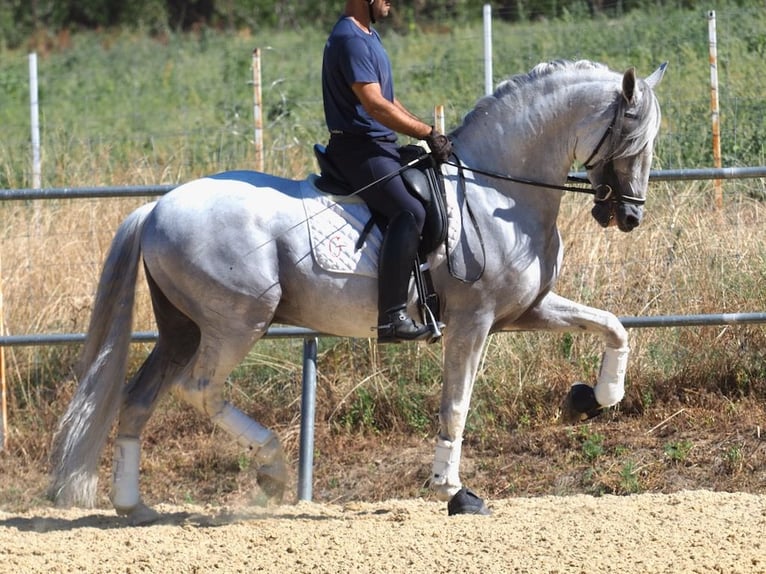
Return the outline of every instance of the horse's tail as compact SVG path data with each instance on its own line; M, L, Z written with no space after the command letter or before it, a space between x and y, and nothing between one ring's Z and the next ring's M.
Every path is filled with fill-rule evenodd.
M129 346L131 335L136 282L141 253L140 236L145 221L155 204L150 203L134 211L121 224L113 240L101 274L86 340L82 353L78 372L79 383L65 413L60 420L53 441L51 457L51 481L47 495L60 506L77 505L91 507L95 503L100 457L113 422L119 410L125 383Z

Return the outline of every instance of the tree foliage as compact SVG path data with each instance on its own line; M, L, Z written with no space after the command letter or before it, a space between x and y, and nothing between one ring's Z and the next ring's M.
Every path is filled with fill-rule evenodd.
M37 31L57 32L63 30L121 27L133 27L157 33L167 30L182 31L203 27L226 29L248 28L252 30L298 28L309 26L329 27L344 8L343 0L324 2L308 0L133 0L127 3L123 0L0 0L0 30L6 46L18 45L24 38ZM636 9L671 7L691 8L704 7L698 0L505 0L490 2L486 0L415 0L394 3L392 25L403 33L421 26L433 26L442 21L468 21L480 18L483 6L489 2L496 18L508 21L521 21L578 16L617 16Z

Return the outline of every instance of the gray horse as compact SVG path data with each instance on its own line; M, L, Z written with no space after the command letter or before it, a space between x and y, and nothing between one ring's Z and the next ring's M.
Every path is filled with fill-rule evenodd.
M369 338L376 324L378 231L373 230L358 249L359 228L370 216L364 203L331 199L317 191L314 176L298 181L238 170L189 182L129 215L117 231L102 272L82 360L82 372L73 398L60 422L53 444L50 495L60 505L93 505L100 457L115 419L119 416L114 451L111 503L132 524L151 522L158 514L141 501L139 486L140 436L160 395L170 388L254 453L260 487L270 496L281 497L288 474L279 437L223 399L224 380L273 323L302 326L342 337ZM595 385L574 384L565 401L567 420L585 419L622 400L629 347L627 332L614 314L567 300L552 291L562 263L562 243L556 224L565 182L575 160L585 165L595 199L592 214L600 224L630 231L641 222L655 140L660 124L660 109L653 90L664 74L665 64L643 81L630 69L623 74L589 61L554 61L499 84L493 95L482 98L451 136L456 159L442 166L449 216L448 240L427 257L443 323L443 385L431 485L439 498L448 502L448 513L489 513L484 501L462 485L459 475L462 440L476 373L487 337L497 331L532 330L599 334L605 346ZM157 344L132 380L125 384L138 266L143 258L159 334Z

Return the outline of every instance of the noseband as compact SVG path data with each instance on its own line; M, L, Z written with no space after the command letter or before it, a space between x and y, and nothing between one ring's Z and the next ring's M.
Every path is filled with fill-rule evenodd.
M639 206L644 206L646 199L627 196L619 192L615 195L614 190L619 188L617 178L614 172L613 158L606 156L610 158L605 163L603 170L604 175L608 182L594 186L594 202L599 203L610 201L621 203L627 203ZM611 134L619 134L622 129L622 125L617 125L619 117L636 119L637 115L627 112L620 116L620 105L618 104L615 114L610 124L607 128L591 154L583 164L586 170L589 171L596 167L600 162L592 163L594 159L598 154L601 148Z

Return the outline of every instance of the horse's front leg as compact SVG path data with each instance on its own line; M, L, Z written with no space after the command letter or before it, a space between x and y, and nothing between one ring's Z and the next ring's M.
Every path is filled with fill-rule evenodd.
M562 415L565 422L572 423L588 419L600 413L603 409L617 404L624 396L624 383L629 353L628 336L627 331L614 314L575 302L550 292L534 307L508 327L515 330L541 330L567 332L588 332L600 335L605 345L600 368L595 386L579 383L573 384L565 400Z
M489 331L489 325L470 325L474 318L467 318L463 320L452 318L452 323L461 327L445 331L443 358L443 384L439 420L439 432L437 436L431 481L431 486L441 500L448 500L448 514L490 514L482 499L462 485L459 474L463 435L471 399L475 378L479 365L483 347Z

